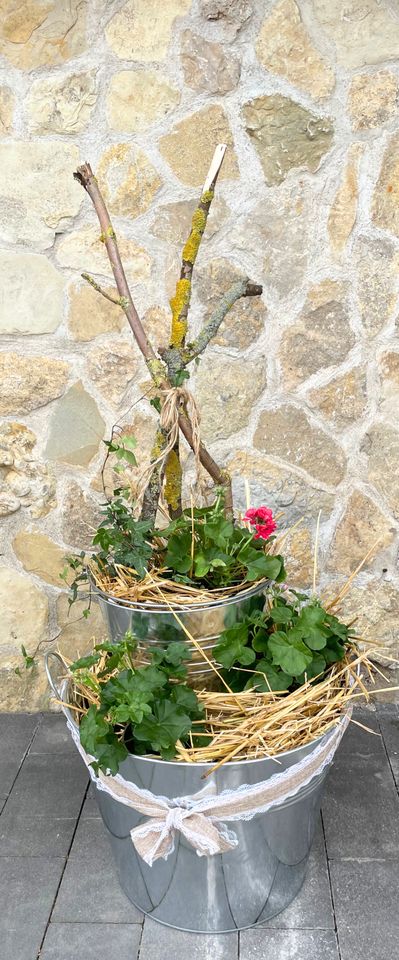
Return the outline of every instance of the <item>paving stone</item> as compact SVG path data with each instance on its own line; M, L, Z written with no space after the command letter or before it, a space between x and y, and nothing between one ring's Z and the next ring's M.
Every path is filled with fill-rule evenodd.
M45 929L45 922L31 921L25 919L23 923L19 923L9 928L3 930L0 926L1 934L1 956L2 960L35 960L39 952Z
M141 923L142 915L123 893L118 880L111 850L106 857L104 848L97 854L94 839L90 856L85 852L79 857L77 845L74 854L68 861L54 908L53 919L62 922L100 923ZM85 824L93 825L100 822L95 820L86 820ZM99 831L92 832L98 835Z
M108 835L102 819L100 818L87 818L83 820L80 818L74 838L72 847L70 852L69 859L85 859L94 855L96 859L100 860L108 864L110 859L113 867L112 852Z
M83 924L75 923L56 923L52 922L49 926L39 960L79 960L83 957L87 960L109 960L116 957L120 960L136 960L140 941L141 929L137 924L127 924L87 923Z
M28 756L19 774L8 803L10 809L18 811L20 815L28 817L74 818L78 816L87 785L88 777L87 772L77 752L76 756L34 755Z
M341 956L341 960L393 960L398 957L399 931L399 915L397 907L397 894L399 883L399 861L336 861L331 863L331 870L333 894Z
M1 905L0 928L0 939L4 930L17 930L19 925L23 926L27 922L33 921L42 925L42 936L54 900L64 864L63 858L53 859L42 857L5 857L0 859L0 901ZM16 953L15 960L20 959Z
M240 960L265 960L270 957L274 960L314 960L339 960L339 956L335 933L331 931L313 930L272 930L260 928L243 931L240 936Z
M62 819L40 817L33 818L21 813L9 803L0 818L0 856L25 856L35 857L39 856L52 857L66 857L71 843L76 823L74 818Z
M389 704L390 709L381 710L379 706L378 713L379 725L382 733L392 772L397 786L399 789L399 712L396 707L392 708Z
M221 936L195 934L177 930L162 925L146 917L144 923L140 952L140 960L158 960L171 957L175 960L208 960L238 960L238 935L234 933Z
M70 733L67 727L64 715L51 714L50 713L43 716L35 735L29 751L29 755L54 753L58 754L71 753L76 756L76 749Z
M38 715L0 714L0 798L4 800L8 796L20 768L21 763L32 739L33 734L39 723L40 718Z
M94 786L90 785L86 796L80 817L80 820L88 818L101 818L101 816L95 796L93 787Z
M319 822L309 860L305 881L298 895L290 906L271 920L266 923L266 929L298 929L305 928L334 930L334 920L324 839L321 822Z
M399 857L399 800L381 737L374 736L351 724L350 729L345 736L328 779L326 792L322 807L328 858L387 857ZM378 730L377 715L361 713L362 721L373 729Z

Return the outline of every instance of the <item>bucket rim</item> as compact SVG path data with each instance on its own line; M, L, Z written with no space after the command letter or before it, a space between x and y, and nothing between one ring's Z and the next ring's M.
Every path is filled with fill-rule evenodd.
M183 604L173 603L169 604L163 603L154 603L147 601L141 601L126 600L116 597L104 591L94 583L91 577L91 588L94 594L100 598L106 603L111 606L123 609L127 609L143 613L160 614L177 612L182 613L204 612L209 609L221 608L245 600L266 590L270 585L272 581L269 579L265 579L235 594L229 595L225 598L207 602L188 604Z
M333 732L344 720L347 712L343 712L335 725L315 739L307 743L271 756L265 756L244 760L226 761L220 769L227 768L230 770L235 768L240 769L249 764L259 764L265 762L266 760L275 761L278 767L279 758L292 756L306 748L314 747L320 743L323 739L331 736ZM123 762L126 762L130 757L136 761L141 761L162 766L175 766L179 769L189 768L191 770L195 769L199 771L211 770L216 764L211 762L194 762L170 760L164 760L158 757L152 757L144 755L129 754ZM73 726L79 736L79 729L78 725L72 716L71 710L66 704L62 704L62 710L67 719ZM60 692L63 699L69 682L66 678L62 683Z

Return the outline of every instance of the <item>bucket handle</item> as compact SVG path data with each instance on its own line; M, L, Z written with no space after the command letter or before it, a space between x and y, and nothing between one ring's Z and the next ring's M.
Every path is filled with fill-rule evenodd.
M58 700L62 702L62 696L60 691L56 685L52 675L51 670L49 663L49 658L52 657L56 659L61 665L64 671L66 669L66 665L61 656L56 652L52 650L46 652L44 657L45 669L48 681L53 693Z

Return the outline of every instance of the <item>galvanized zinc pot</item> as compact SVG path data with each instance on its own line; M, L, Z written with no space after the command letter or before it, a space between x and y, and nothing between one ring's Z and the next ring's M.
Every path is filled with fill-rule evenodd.
M116 642L122 638L128 630L138 639L137 663L146 663L149 653L156 647L165 647L172 641L186 641L191 652L191 660L188 666L189 681L194 685L210 688L216 677L211 665L205 659L214 663L212 652L222 631L232 626L255 609L261 609L264 604L264 594L268 584L263 581L222 600L217 600L206 604L202 603L181 606L156 603L125 601L115 598L92 585L92 591L98 602L105 621L110 639ZM188 638L189 633L204 652L205 658L193 642Z
M173 854L166 860L157 860L150 868L136 853L129 832L146 819L94 786L98 804L111 844L121 885L128 897L141 911L163 924L186 931L206 933L232 932L263 923L282 911L293 901L303 882L319 812L323 784L327 773L327 766L322 774L280 805L247 821L235 822L234 827L239 843L232 851L208 857L198 857L192 846L178 833ZM212 765L174 762L130 755L121 765L119 771L124 779L155 794L170 798L194 795L204 788L203 776ZM260 783L293 765L307 757L328 738L328 734L312 743L271 758L226 763L207 778L217 794L227 789L236 789L242 785ZM68 700L68 686L66 681L59 693L50 678L53 688L61 701ZM70 724L77 728L69 709L65 707L64 712Z

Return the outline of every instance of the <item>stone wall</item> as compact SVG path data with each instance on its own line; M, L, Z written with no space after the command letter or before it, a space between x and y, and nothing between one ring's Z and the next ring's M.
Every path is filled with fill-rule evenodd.
M372 547L370 557L351 594L350 610L363 606L362 625L397 653L399 578L396 564L399 511L399 342L397 332L397 283L399 264L399 13L393 0L188 0L26 0L4 0L0 28L0 200L3 228L0 253L1 396L0 401L0 508L3 530L0 573L1 709L40 709L48 703L42 665L28 678L15 675L22 642L30 652L40 638L60 635L61 648L72 656L100 626L97 615L74 624L59 577L65 552L89 546L101 499L102 438L116 421L131 425L144 453L149 448L153 423L146 399L146 375L121 312L86 286L80 275L85 269L113 286L91 203L71 176L79 160L89 159L98 174L114 220L137 306L157 344L167 340L170 298L191 213L216 143L226 141L229 149L198 264L192 314L194 330L233 277L246 274L265 285L262 302L242 301L231 313L195 378L203 411L202 432L214 456L233 470L237 502L244 500L244 476L249 478L253 503L265 503L284 514L284 525L303 520L289 543L291 574L297 584L311 584L316 521L320 517L319 584L341 584Z

